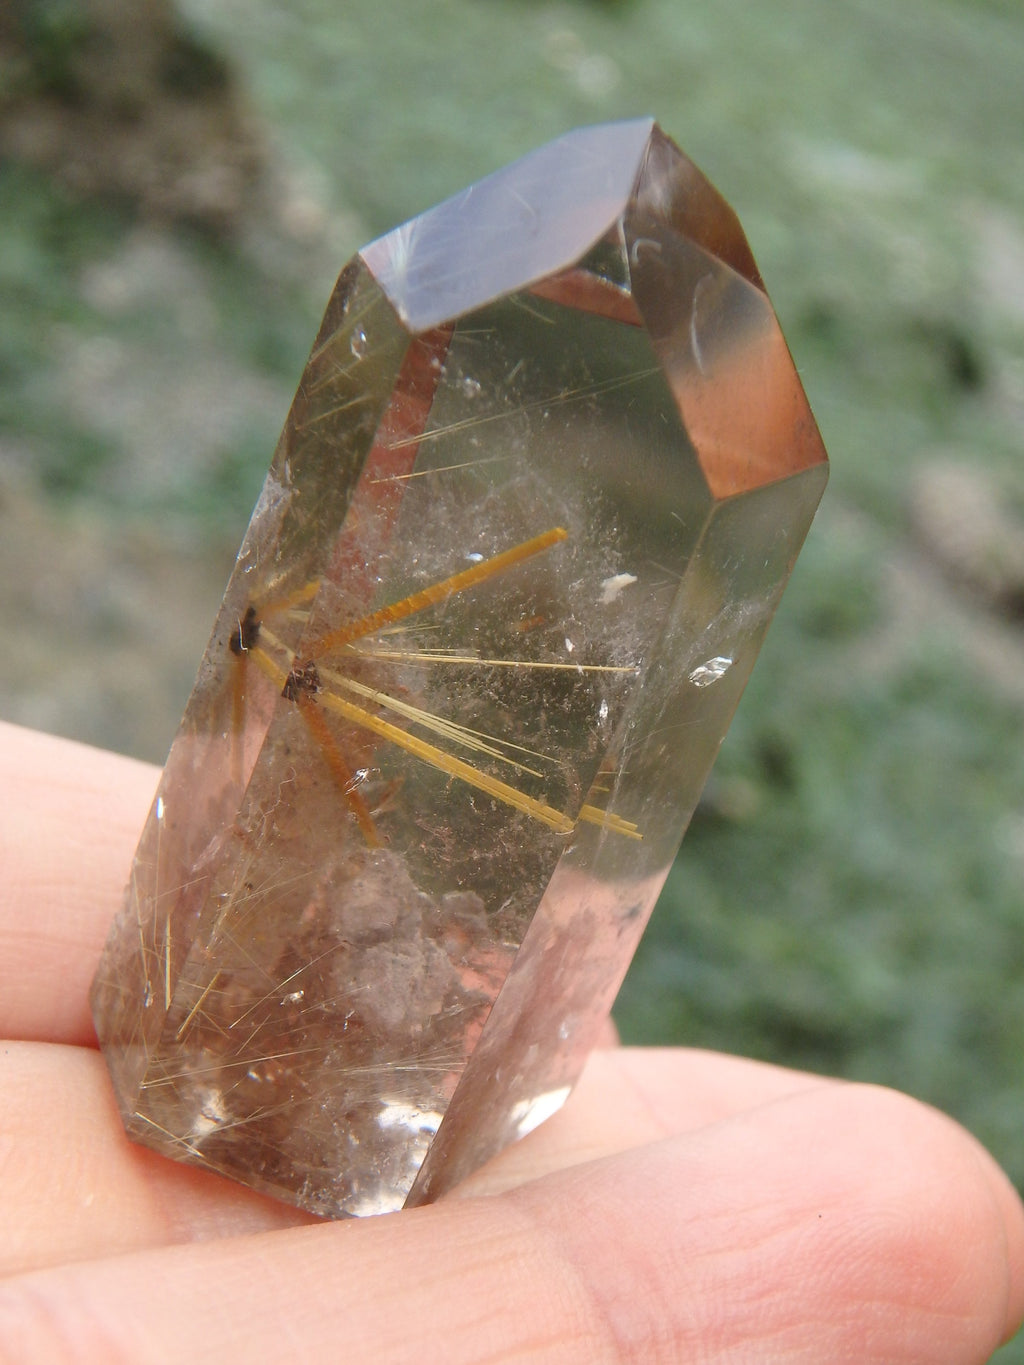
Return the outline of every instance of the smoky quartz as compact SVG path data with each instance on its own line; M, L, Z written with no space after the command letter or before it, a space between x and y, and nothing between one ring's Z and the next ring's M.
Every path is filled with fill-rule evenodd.
M431 1201L562 1104L609 1009L669 868L826 482L826 454L738 218L700 172L649 119L585 128L546 146L365 247L341 273L303 375L171 752L92 991L95 1022L128 1132L141 1142L327 1216L370 1214Z

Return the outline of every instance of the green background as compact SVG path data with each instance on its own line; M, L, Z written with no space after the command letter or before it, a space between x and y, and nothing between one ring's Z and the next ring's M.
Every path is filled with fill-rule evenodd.
M0 167L0 511L6 580L0 626L11 647L0 680L2 714L159 760L167 747L230 560L263 474L334 272L358 244L574 124L652 112L736 206L749 235L834 462L829 492L616 1012L626 1040L703 1045L900 1087L946 1108L973 1129L1024 1185L1024 612L956 570L962 537L996 562L1020 554L1024 517L1024 10L1000 0L638 0L553 4L516 0L386 0L356 7L329 0L198 0L181 11L193 35L232 62L272 174L259 206L228 234L162 222L115 198L83 196L11 159ZM1004 518L994 529L972 523L960 488L990 490ZM1024 1361L1019 1342L998 1359Z

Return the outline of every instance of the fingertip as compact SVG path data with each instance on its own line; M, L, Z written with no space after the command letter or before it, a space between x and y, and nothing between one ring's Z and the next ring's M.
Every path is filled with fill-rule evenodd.
M764 1343L763 1362L856 1359L863 1365L980 1365L1016 1327L1020 1313L1024 1231L1018 1198L990 1157L952 1120L905 1096L878 1087L833 1084L804 1090L650 1147L522 1188L511 1195L554 1231L620 1344L627 1339L662 1343L640 1359L678 1359L699 1350L707 1360L734 1360L752 1340Z
M929 1201L932 1209L925 1225L944 1231L945 1256L934 1278L937 1303L946 1282L942 1308L974 1328L979 1340L988 1343L978 1358L988 1360L988 1353L1015 1336L1024 1321L1024 1205L1013 1183L982 1143L947 1114L901 1094L879 1087L855 1087L891 1110L908 1167L906 1179L923 1211ZM932 1237L933 1253L940 1247L940 1238Z
M1003 1233L1006 1265L1006 1305L1004 1329L1001 1341L1004 1343L1014 1337L1024 1324L1024 1205L1019 1192L1003 1170L985 1148L976 1143L976 1150L983 1179L989 1188Z
M955 1120L928 1105L879 1085L849 1085L834 1097L847 1106L847 1170L864 1182L862 1195L847 1184L842 1199L855 1210L859 1230L851 1238L852 1295L867 1305L877 1293L881 1302L900 1305L906 1331L906 1360L951 1361L959 1365L987 1361L993 1351L1016 1333L1024 1316L1024 1210L1015 1188L987 1150Z

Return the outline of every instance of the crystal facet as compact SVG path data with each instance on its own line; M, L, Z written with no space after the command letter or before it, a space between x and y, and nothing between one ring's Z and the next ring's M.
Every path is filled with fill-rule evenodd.
M556 1109L568 1093L626 969L726 729L826 481L826 454L737 217L702 175L649 119L583 129L552 143L366 247L344 270L332 296L216 622L93 988L95 1021L127 1128L136 1139L326 1215L367 1214L430 1201Z

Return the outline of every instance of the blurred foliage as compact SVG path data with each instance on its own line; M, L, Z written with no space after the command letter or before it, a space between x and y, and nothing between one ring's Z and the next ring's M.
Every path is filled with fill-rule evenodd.
M80 5L67 0L16 0L13 7L12 29L19 28L23 41L18 86L72 101L80 94L76 68L76 57L89 39L90 25Z
M1024 1185L1024 761L1020 631L948 588L914 545L907 508L913 482L936 459L953 459L996 481L1008 506L1024 507L1024 17L1017 0L810 0L720 1L387 0L357 9L319 0L195 0L181 8L198 42L231 58L267 128L279 171L275 215L227 243L178 229L174 257L204 307L184 323L178 287L117 303L85 284L132 249L141 227L129 210L81 201L34 171L0 169L0 424L48 492L91 502L109 515L178 515L236 539L263 473L331 273L359 243L573 124L653 112L735 204L754 246L833 458L833 484L618 1007L627 1039L698 1044L896 1085L947 1108L975 1130ZM198 354L260 378L285 399L266 411L247 408L205 457L184 462L180 478L152 472L141 449L75 401L67 356L98 342L150 369L153 383ZM46 79L60 81L64 31L54 19ZM1024 1361L1019 1344L999 1359Z
M119 5L118 0L14 0L8 17L0 23L0 36L10 64L9 96L35 95L55 98L69 105L83 104L92 98L117 96L109 59L125 28L122 15L130 15L127 31L146 31L161 38L162 58L156 75L160 87L188 98L212 91L222 91L232 79L229 58L179 25L170 0L141 0L131 8Z

